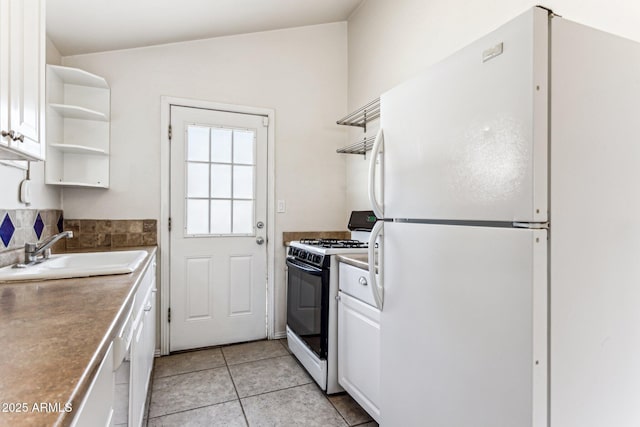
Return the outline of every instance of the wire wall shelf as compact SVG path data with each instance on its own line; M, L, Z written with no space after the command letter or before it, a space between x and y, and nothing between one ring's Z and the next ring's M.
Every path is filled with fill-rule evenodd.
M377 98L362 107L336 121L338 125L361 127L366 134L367 130L367 124L380 118L380 98ZM372 135L371 137L364 137L362 140L336 150L337 153L346 154L360 154L365 155L367 151L371 150L375 139Z
M366 133L366 127L368 122L378 119L380 116L380 98L377 98L366 105L360 108L335 122L339 125L362 127Z
M375 136L370 136L372 137L365 138L361 141L357 142L336 150L337 153L344 154L360 154L364 155L366 152L371 150L375 140Z

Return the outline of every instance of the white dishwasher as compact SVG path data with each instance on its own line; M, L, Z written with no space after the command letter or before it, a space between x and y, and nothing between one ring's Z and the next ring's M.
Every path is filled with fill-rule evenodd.
M373 418L379 423L380 417L379 405L380 395L380 310L376 307L372 289L368 282L369 272L340 261L339 268L338 321L338 382L369 414Z

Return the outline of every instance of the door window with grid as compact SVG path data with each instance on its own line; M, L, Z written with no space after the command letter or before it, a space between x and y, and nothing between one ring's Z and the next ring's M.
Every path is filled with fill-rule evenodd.
M185 164L186 191L185 202L186 236L235 235L254 235L255 197L255 150L256 130L189 125L186 134L187 138Z

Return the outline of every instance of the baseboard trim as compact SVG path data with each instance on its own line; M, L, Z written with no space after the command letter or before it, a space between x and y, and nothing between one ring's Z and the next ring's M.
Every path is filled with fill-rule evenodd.
M274 333L273 339L283 339L287 337L286 333L286 329L285 331L281 331L277 332Z

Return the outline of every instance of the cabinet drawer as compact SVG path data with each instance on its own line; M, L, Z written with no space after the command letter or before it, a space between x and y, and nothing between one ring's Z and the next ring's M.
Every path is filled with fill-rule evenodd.
M345 263L339 263L339 289L343 292L368 304L375 307L376 307L372 286L369 282L369 273L367 270L361 269Z

